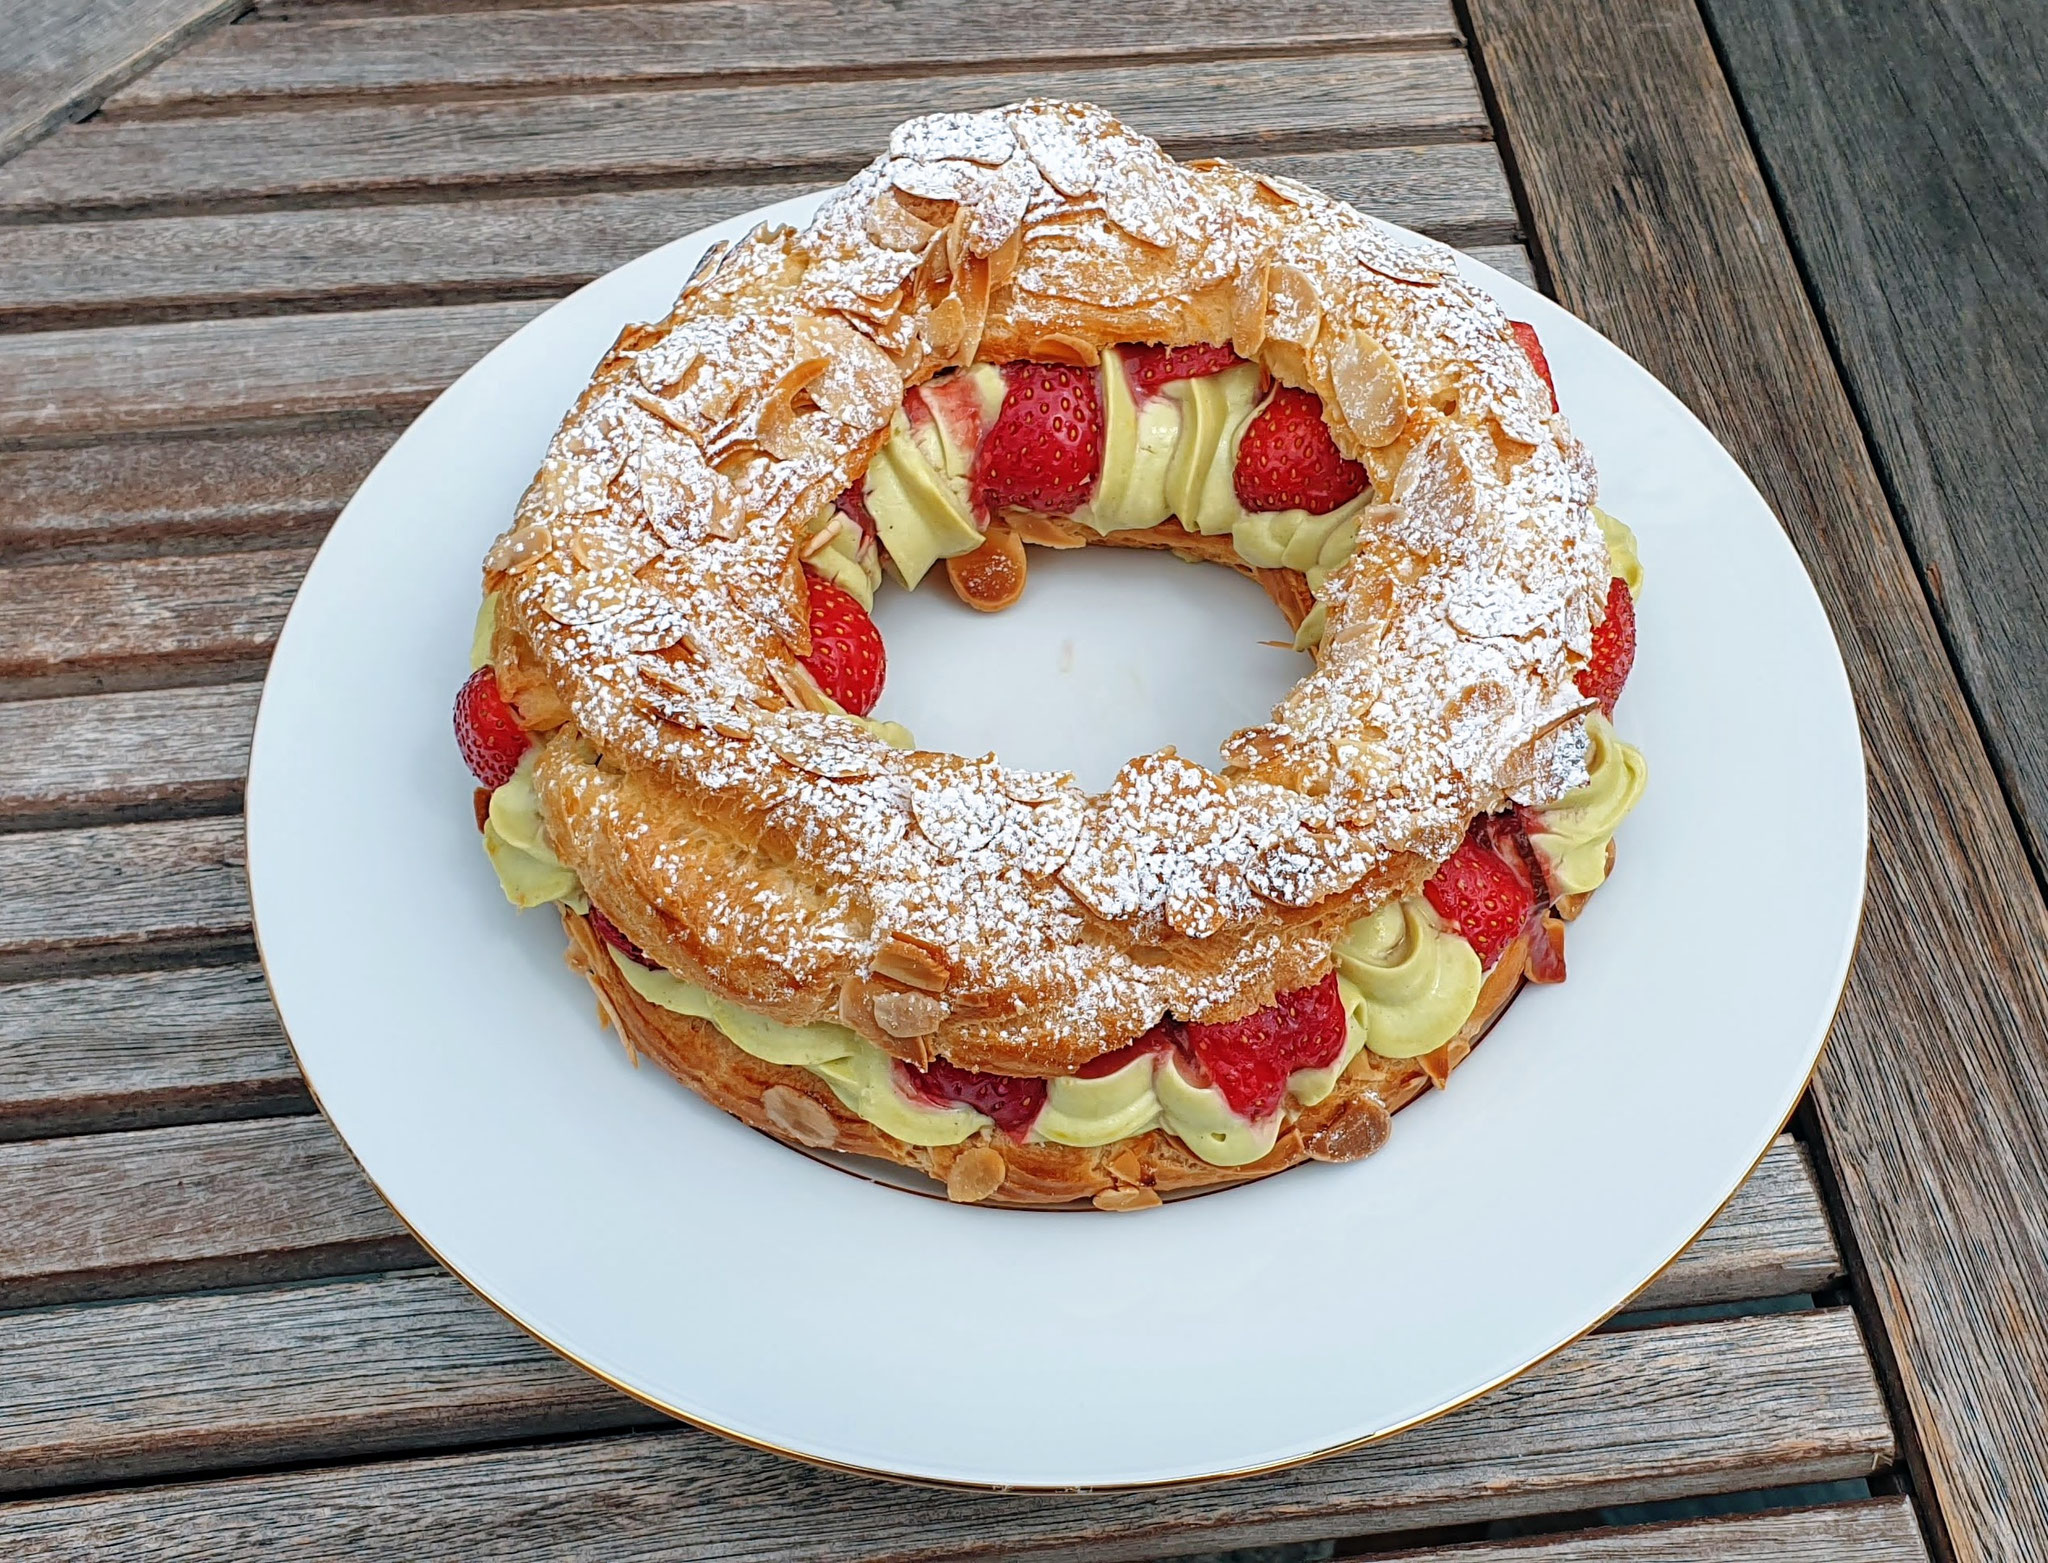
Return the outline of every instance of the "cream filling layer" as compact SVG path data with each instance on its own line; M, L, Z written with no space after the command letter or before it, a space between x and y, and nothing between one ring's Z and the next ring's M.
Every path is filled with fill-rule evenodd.
M1474 1012L1483 980L1482 964L1470 944L1446 927L1423 895L1415 895L1390 903L1350 925L1332 948L1342 986L1350 986L1349 1006L1354 1026L1363 1033L1366 1046L1380 1056L1406 1060L1432 1051L1454 1036Z
M1531 811L1530 840L1547 861L1552 889L1560 895L1578 894L1597 888L1606 879L1608 846L1623 819L1638 803L1648 783L1648 763L1640 751L1619 740L1610 723L1596 712L1585 718L1590 745L1587 783L1547 807Z

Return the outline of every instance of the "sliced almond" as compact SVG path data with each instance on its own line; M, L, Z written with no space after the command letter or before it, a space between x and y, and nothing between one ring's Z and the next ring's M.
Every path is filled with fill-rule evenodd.
M762 1095L763 1108L772 1126L780 1133L800 1144L817 1148L832 1148L839 1139L837 1124L828 1110L809 1095L785 1085L777 1084L769 1087Z
M1133 1185L1142 1184L1143 1170L1142 1160L1133 1146L1126 1145L1109 1158L1107 1164L1112 1174L1121 1182Z
M909 935L893 932L877 952L872 963L872 970L877 974L928 993L941 993L946 989L952 974L951 965L942 947ZM891 1032L896 1035L920 1035L920 1031Z
M1367 448L1378 448L1392 441L1405 423L1407 412L1400 369L1390 354L1378 342L1359 332L1342 335L1329 349L1328 361L1337 408L1352 433Z
M967 311L958 294L948 294L927 316L924 325L924 336L936 358L951 359L961 346L965 334Z
M1087 546L1090 535L1077 524L1065 518L1043 516L1030 512L1010 510L1004 512L1002 520L1021 540L1032 545L1057 549L1073 549Z
M873 992L871 1003L875 1024L890 1037L900 1039L919 1038L933 1034L949 1014L949 1007L942 1001L922 992L884 989Z
M1370 1095L1359 1095L1346 1102L1335 1114L1301 1137L1308 1155L1317 1160L1337 1162L1358 1160L1375 1152L1385 1144L1391 1133L1391 1116L1379 1099Z
M499 538L492 546L484 559L484 568L488 571L516 572L532 566L552 550L553 540L550 530L544 522L535 521L526 524Z
M1038 339L1028 356L1035 360L1094 368L1100 361L1100 352L1096 345L1086 339L1064 333L1052 333Z
M946 1189L948 1200L971 1204L986 1199L1000 1188L1007 1175L1007 1162L1000 1152L990 1146L974 1146L955 1157L946 1174Z
M1096 1208L1107 1211L1130 1211L1160 1206L1163 1202L1160 1195L1151 1188L1142 1186L1120 1186L1100 1191L1093 1198L1092 1202Z
M980 612L997 612L1017 602L1024 592L1027 571L1024 544L1005 523L992 522L982 546L970 553L945 560L948 580L963 603Z

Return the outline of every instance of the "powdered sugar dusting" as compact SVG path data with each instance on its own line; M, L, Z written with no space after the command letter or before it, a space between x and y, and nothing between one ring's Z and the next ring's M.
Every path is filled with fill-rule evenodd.
M1571 681L1606 584L1607 556L1590 514L1592 470L1490 301L1458 280L1441 247L1413 242L1308 189L1219 166L1185 168L1095 108L1035 102L913 121L800 232L760 229L700 271L666 321L626 330L558 434L490 572L506 632L565 701L574 723L547 746L536 777L558 851L656 957L717 991L788 1022L842 1017L883 942L899 934L945 952L948 1018L930 1042L961 1063L1033 1074L1067 1069L1140 1033L1166 1010L1201 1020L1246 1012L1327 969L1330 939L1351 917L1413 887L1483 809L1555 797L1584 778L1583 700ZM1327 625L1319 664L1261 726L1233 736L1217 773L1169 752L1136 758L1096 797L1064 775L1010 771L992 759L897 751L806 696L807 593L797 553L807 527L867 465L906 389L949 367L1131 341L1226 342L1323 398L1338 445L1367 464L1382 502L1364 513L1357 552L1326 581Z

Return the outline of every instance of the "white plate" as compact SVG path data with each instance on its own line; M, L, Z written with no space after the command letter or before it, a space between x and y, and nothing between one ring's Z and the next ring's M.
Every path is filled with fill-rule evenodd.
M1389 1148L1357 1165L1317 1166L1134 1217L957 1208L847 1176L745 1129L651 1068L631 1069L564 961L553 913L514 915L481 854L448 712L463 677L482 552L512 512L560 418L623 323L660 318L703 247L766 220L804 221L810 196L681 239L587 286L492 351L419 417L354 496L312 565L280 639L262 702L247 794L249 870L264 960L285 1025L320 1104L384 1196L449 1268L556 1350L660 1407L760 1445L843 1466L953 1483L1048 1487L1154 1483L1274 1467L1388 1433L1453 1407L1535 1363L1616 1309L1683 1249L1743 1179L1794 1107L1829 1025L1856 935L1865 853L1862 755L1845 674L1811 584L1759 494L1699 423L1639 365L1551 303L1475 262L1465 270L1541 331L1566 409L1600 463L1605 503L1639 531L1648 577L1638 662L1619 722L1653 767L1647 799L1622 830L1619 873L1571 931L1567 985L1527 991L1450 1087L1401 1113ZM1009 615L972 618L936 588L882 610L893 676L884 706L925 740L1106 777L1120 758L1168 740L1205 755L1231 726L1257 719L1301 664L1256 642L1284 632L1263 598L1225 572L1103 551L1068 559L1034 553L1032 591Z

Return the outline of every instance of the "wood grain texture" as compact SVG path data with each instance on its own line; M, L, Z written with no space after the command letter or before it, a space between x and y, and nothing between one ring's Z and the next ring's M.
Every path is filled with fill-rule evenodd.
M0 831L225 812L239 806L260 685L244 684L14 702L5 711L9 742L0 748Z
M2042 451L2048 450L2048 248L2048 9L2038 5L1863 6L1836 0L1715 0L1706 6L1811 288L1999 768L2039 866L2048 865L2048 581L2048 487L2041 482Z
M703 187L0 227L0 323L20 328L94 322L111 314L138 318L265 308L451 302L491 295L543 296L563 292L684 233L820 186L816 177ZM1482 142L1248 158L1250 165L1297 178L1392 221L1458 244L1503 242L1517 234L1513 203L1496 148Z
M1783 1134L1701 1237L1630 1306L1637 1308L1663 1308L1819 1291L1842 1273L1841 1257L1829 1226L1808 1152L1790 1136Z
M0 561L16 563L91 555L100 559L153 551L189 552L259 539L315 541L400 431L390 426L156 439L141 438L55 448L0 451Z
M237 817L186 820L0 835L0 955L0 981L186 958L244 954L250 947L250 918L241 821Z
M6 48L0 55L0 161L9 158L66 121L93 111L104 97L211 25L244 9L250 0L42 0L9 9Z
M1352 1558L1380 1563L1924 1563L1928 1556L1909 1499L1892 1497L1812 1509L1604 1529L1568 1535L1384 1553L1349 1554Z
M358 1172L322 1118L305 1116L160 1128L0 1145L0 1205L9 1215L0 1228L0 1308L282 1280L423 1264L426 1256Z
M924 70L1262 55L1456 44L1458 33L1448 0L1376 0L1365 6L1319 0L1217 0L1192 10L1175 0L1129 0L1110 8L1088 0L985 0L969 9L943 0L902 0L884 10L858 0L691 0L682 4L641 4L394 16L224 29L112 98L107 113L174 113L290 97L586 87L603 84L908 74Z
M312 1103L278 1023L261 972L251 964L0 984L0 1141L311 1111Z
M1529 252L1520 244L1506 245L1478 245L1466 247L1467 253L1532 289L1538 286Z
M394 415L416 412L480 356L547 306L538 300L415 309L220 320L0 336L0 442L216 426L244 420L284 421L367 413Z
M568 94L548 98L277 110L163 121L97 121L73 128L0 167L0 213L17 218L201 208L210 203L276 201L304 204L370 192L609 184L804 172L824 182L845 177L885 147L894 125L916 113L987 108L1033 93L1105 103L1176 153L1226 155L1486 139L1487 123L1468 61L1458 50L1306 58L822 82L801 88L754 85Z
M21 1563L87 1552L137 1561L237 1557L276 1548L308 1563L435 1558L447 1563L595 1556L647 1559L935 1560L968 1554L1105 1560L1465 1521L1791 1481L1864 1475L1887 1464L1892 1445L1877 1387L1851 1317L1836 1309L1586 1338L1521 1379L1446 1418L1369 1449L1274 1475L1131 1496L984 1494L925 1490L822 1471L688 1430L0 1505L0 1550ZM323 1356L284 1357L280 1371L320 1371ZM136 1400L138 1433L145 1436L159 1406ZM68 1372L60 1349L51 1371Z
M2048 915L1956 682L1697 12L1676 0L1476 0L1469 11L1528 196L1531 219L1563 301L1660 375L1746 465L1787 527L1829 609L1856 692L1869 761L1873 870L1857 960L1812 1096L1825 1150L1861 1257L1864 1293L1884 1327L1925 1464L1921 1475L1959 1559L2023 1557L2048 1531L2048 1061Z
M260 674L313 552L305 547L111 561L48 563L0 569L0 599L11 606L0 622L0 694L10 697L194 683L198 679L251 677Z

